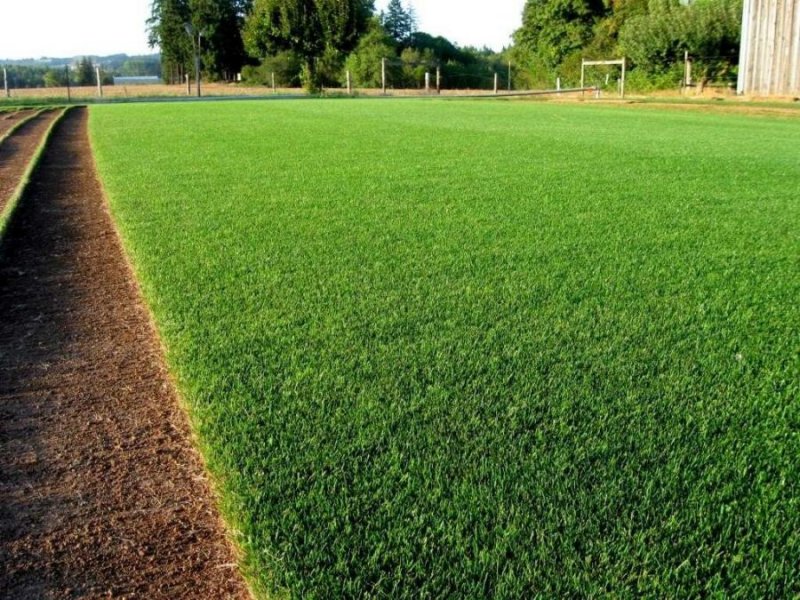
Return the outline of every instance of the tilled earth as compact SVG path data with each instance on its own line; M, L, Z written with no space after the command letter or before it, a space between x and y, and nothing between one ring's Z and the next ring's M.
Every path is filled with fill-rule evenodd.
M34 113L34 110L27 110L11 111L0 111L0 138L13 127L26 118Z
M0 144L0 211L1 213L18 184L29 162L33 156L43 136L52 122L61 113L56 111L47 111L35 117L23 125ZM22 117L15 120L11 120L12 126L17 124ZM0 131L0 136L4 132Z
M10 223L0 249L0 598L47 598L249 598L249 594L237 569L235 554L225 534L203 466L193 446L187 422L164 367L159 344L113 226L95 170L87 135L87 111L77 108L58 125L27 192ZM14 152L14 160L6 155L3 170L26 155Z

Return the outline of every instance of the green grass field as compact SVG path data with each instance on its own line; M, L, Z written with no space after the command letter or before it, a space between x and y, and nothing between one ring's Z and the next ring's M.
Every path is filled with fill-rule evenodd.
M91 108L92 142L117 221L168 350L168 359L190 408L210 468L222 483L226 516L240 531L248 575L264 594L284 590L297 597L465 598L686 596L789 597L800 590L800 120L634 108L481 101L307 101L105 106Z

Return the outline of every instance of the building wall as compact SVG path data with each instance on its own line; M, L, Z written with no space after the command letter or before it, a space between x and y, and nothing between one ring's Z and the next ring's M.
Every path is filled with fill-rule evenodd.
M738 87L739 93L758 95L788 95L800 93L800 0L745 0L744 4Z

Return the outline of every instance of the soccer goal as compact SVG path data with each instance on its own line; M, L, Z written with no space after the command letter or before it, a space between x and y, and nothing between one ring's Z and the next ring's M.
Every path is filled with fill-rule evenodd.
M582 59L581 70L581 88L585 88L585 75L586 67L612 65L617 65L621 66L620 93L620 97L624 99L625 93L626 57L620 59L610 60L588 60Z

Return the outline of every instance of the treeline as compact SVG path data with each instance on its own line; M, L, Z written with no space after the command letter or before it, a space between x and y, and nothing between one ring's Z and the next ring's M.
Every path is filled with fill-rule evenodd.
M166 82L178 83L183 81L184 75L193 72L195 50L199 53L205 77L212 80L232 80L249 60L244 48L242 33L245 17L251 11L253 0L152 0L151 18L147 21L150 47L160 47L162 77Z
M506 57L487 49L459 48L447 39L418 31L413 7L398 0L391 0L385 12L377 14L371 0L155 0L149 22L150 44L161 48L163 77L176 83L193 70L194 50L199 49L204 76L212 80L231 80L239 72L247 82L285 86L302 85L310 89L345 85L348 70L354 86L375 87L381 85L382 65L385 61L387 85L396 88L414 88L424 86L424 72L435 73L438 67L444 86L463 88L492 88L495 72L500 73L499 84L505 87L507 83Z
M708 81L732 82L736 79L743 0L527 0L522 17L522 26L515 32L512 53L514 61L525 67L519 71L519 84L533 87L552 82L557 76L571 83L579 82L581 58L596 59L625 56L631 61L631 82L640 87L666 87L681 83L684 73L684 56L688 54L694 66L693 72L696 82L701 85Z
M138 57L116 57L101 58L88 56L77 59L54 59L47 61L11 61L5 67L7 73L9 85L12 89L51 87L65 87L68 81L71 86L90 86L96 84L95 63L101 66L101 75L104 86L113 83L113 76L160 75L160 64L158 55ZM35 64L40 62L45 62L45 64Z
M685 52L692 58L696 82L735 80L738 57L742 0L527 0L513 45L499 53L486 49L460 48L446 39L418 31L413 7L391 0L386 11L376 15L373 0L154 0L149 24L150 44L161 48L163 79L178 83L193 70L194 53L198 51L205 77L212 80L232 80L241 72L245 81L282 86L303 85L310 89L344 85L348 70L355 86L379 87L384 60L388 86L400 88L422 87L425 73L439 70L446 88L492 88L496 72L501 88L509 85L509 61L514 88L552 87L558 77L565 86L579 83L581 58L597 59L626 56L631 67L630 82L639 87L676 86L683 78ZM605 69L606 80L614 81L614 68ZM593 71L592 78L603 75L603 69Z

